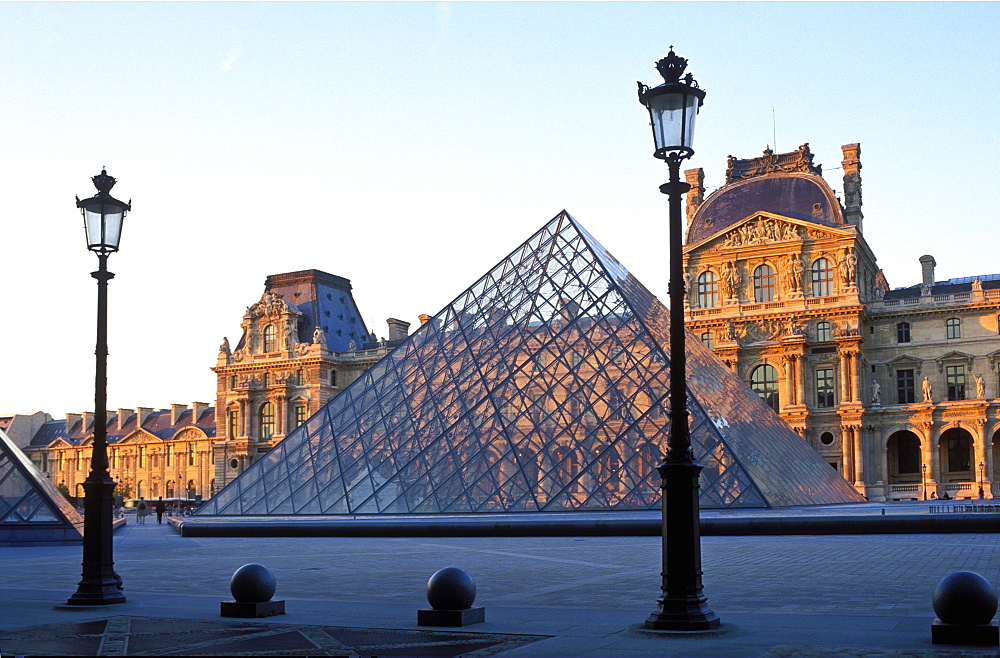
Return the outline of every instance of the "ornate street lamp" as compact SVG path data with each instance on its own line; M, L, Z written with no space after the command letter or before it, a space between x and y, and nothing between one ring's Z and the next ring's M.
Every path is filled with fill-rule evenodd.
M101 605L125 602L120 578L114 569L113 552L113 494L116 484L112 479L108 470L107 440L106 436L107 424L107 283L115 275L107 270L107 257L118 250L124 218L131 206L110 196L110 191L117 181L104 170L100 174L91 178L98 192L94 197L81 201L77 196L77 207L81 210L84 220L88 249L97 253L100 268L91 274L98 284L97 330L94 427L90 473L83 485L85 491L82 577L77 591L67 602L71 605Z
M681 201L690 186L679 179L680 162L694 154L692 146L695 120L705 95L689 72L681 79L688 60L675 55L671 46L669 54L655 65L664 80L664 84L651 88L639 82L639 100L649 111L655 146L654 156L667 162L671 178L659 190L669 198L670 400L668 450L658 470L662 480L662 596L658 600L658 607L644 623L648 629L692 631L713 629L721 625L720 619L708 607L702 584L699 507L699 477L702 467L694 461L689 432L687 400L684 313L685 279L683 271Z
M984 500L984 491L985 469L985 463L981 462L978 466L979 474L979 498Z
M927 466L926 462L921 465L921 482L923 493L923 497L925 501L928 500L927 493L926 476Z

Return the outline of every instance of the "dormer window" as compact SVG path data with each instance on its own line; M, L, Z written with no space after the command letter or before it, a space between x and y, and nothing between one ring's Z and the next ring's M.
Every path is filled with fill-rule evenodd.
M263 352L267 353L274 352L276 347L276 331L274 325L266 325L263 331Z

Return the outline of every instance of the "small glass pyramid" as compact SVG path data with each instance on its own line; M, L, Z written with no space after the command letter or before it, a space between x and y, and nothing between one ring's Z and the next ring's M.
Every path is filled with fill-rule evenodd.
M40 474L30 461L4 432L0 429L0 545L21 545L46 542L78 542L82 540L83 520L70 503L45 477Z
M615 259L569 215L563 211L200 509L197 515L307 515L510 512L657 509L660 504L660 481L656 468L666 448L669 379L667 310ZM707 348L691 335L687 341L691 435L696 458L703 466L700 500L703 507L759 507L857 502L863 499Z

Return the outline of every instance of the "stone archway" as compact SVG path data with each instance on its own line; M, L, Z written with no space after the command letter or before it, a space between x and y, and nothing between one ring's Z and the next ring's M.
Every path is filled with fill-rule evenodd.
M975 468L974 439L969 431L960 427L952 427L942 433L939 442L939 458L941 483L944 485L944 489L950 497L974 497L976 493L975 488L976 473Z
M887 440L887 456L888 476L890 484L917 483L921 481L921 471L922 463L920 449L920 439L916 434L908 430L902 430L893 433Z

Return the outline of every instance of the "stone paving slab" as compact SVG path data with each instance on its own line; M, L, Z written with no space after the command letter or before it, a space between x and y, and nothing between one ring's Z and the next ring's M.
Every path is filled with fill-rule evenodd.
M429 574L445 566L460 566L474 576L478 587L477 605L486 606L487 623L460 632L552 636L503 653L511 655L998 655L998 650L935 646L930 643L931 593L938 580L954 571L969 568L1000 584L1000 534L729 537L703 537L705 589L711 607L732 631L714 638L669 638L645 636L634 629L654 610L659 584L660 541L656 537L406 538L182 538L165 525L128 526L115 537L116 566L124 581L128 603L103 609L53 610L74 592L80 571L80 547L0 548L0 630L52 624L75 624L116 617L182 619L219 623L219 602L229 598L228 578L242 563L259 562L271 568L278 580L277 598L286 599L288 614L252 623L293 625L299 628L331 626L423 632L416 624L416 609L427 606L423 591ZM0 652L10 653L0 641Z

